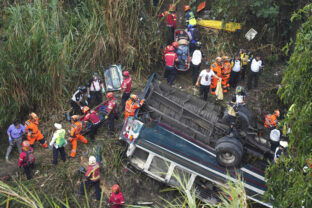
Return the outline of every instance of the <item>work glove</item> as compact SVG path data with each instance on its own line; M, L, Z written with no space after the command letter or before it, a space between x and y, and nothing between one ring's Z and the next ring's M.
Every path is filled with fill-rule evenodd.
M83 108L83 106L80 106L81 111Z
M86 105L88 105L88 101L86 99L85 101Z
M102 93L104 94L105 93L105 89L103 87L102 89Z
M108 115L106 115L105 118L106 121L108 119Z
M89 94L87 96L89 100L91 97L91 95Z
M11 135L9 138L9 143L13 142L12 141Z

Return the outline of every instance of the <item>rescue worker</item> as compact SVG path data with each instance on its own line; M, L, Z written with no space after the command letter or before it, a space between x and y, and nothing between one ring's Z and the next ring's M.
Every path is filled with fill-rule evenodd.
M169 52L165 54L165 70L164 77L167 78L168 83L171 85L172 85L175 79L176 73L175 63L179 61L176 53L173 46L170 46L168 50Z
M32 178L31 174L31 170L34 166L34 163L35 159L33 154L33 150L28 141L23 141L22 146L22 151L20 154L20 156L18 162L18 166L21 167L23 166L25 174L26 174L27 180L29 180Z
M106 96L108 100L107 103L107 113L105 117L105 119L108 119L108 122L110 134L113 134L114 130L114 120L117 119L116 104L116 98L115 100L114 95L112 92L108 92Z
M214 77L218 79L222 79L219 77L217 77L217 76L210 67L208 61L206 64L206 69L202 70L198 77L196 84L196 85L200 87L200 94L203 95L203 98L206 102L208 99L208 95L210 88L211 84L211 80L213 76Z
M235 90L235 94L234 94L236 97L236 101L238 105L245 105L245 104L247 100L247 95L244 88L241 86L237 86Z
M82 114L82 110L81 112L83 106L82 101L84 98L85 93L87 92L87 88L84 86L79 86L77 91L76 91L72 97L71 101L70 103L73 109L73 114Z
M245 75L246 74L248 73L248 64L249 56L245 49L240 49L240 58L242 62L241 75L241 80L244 81Z
M250 70L248 73L248 76L247 89L250 90L252 89L252 83L254 79L254 88L257 88L258 86L258 82L260 71L263 67L262 60L260 59L260 55L256 55L256 58L252 59L251 63Z
M203 56L202 55L201 49L200 51L201 46L201 42L197 42L196 44L196 48L192 55L191 64L190 69L191 67L192 71L193 80L192 81L194 87L198 78L199 73L202 60Z
M53 147L53 164L56 165L58 161L57 162L58 156L58 154L59 152L64 163L66 160L65 147L67 144L67 142L65 138L65 129L63 129L61 124L57 123L55 123L54 126L56 129L56 130L53 135L52 139L50 143L50 146Z
M37 115L36 114L32 112L33 113L29 114L29 118L25 123L26 130L27 134L27 138L30 144L30 145L34 145L35 141L39 141L42 146L42 147L46 148L48 147L47 143L44 138L44 137L41 132L38 128L39 123L39 119Z
M100 119L96 112L97 111L91 110L88 106L84 106L82 110L82 111L85 115L81 120L82 122L86 122L86 127L87 125L88 127L87 122L90 122L91 126L90 127L90 136L91 140L95 141L95 134L97 133L97 129L98 129L100 123Z
M168 31L167 42L168 45L172 43L174 40L174 32L176 28L176 19L177 19L176 15L175 6L171 4L169 6L169 10L164 12L159 15L159 17L166 17L166 22Z
M231 69L230 79L229 83L231 87L236 88L239 78L240 73L242 68L242 62L239 55L236 55L234 59L232 59L230 63L231 65L232 71Z
M190 6L189 5L185 5L184 7L185 15L186 27L191 26L196 26L197 22L193 11L192 11Z
M132 80L130 76L129 71L124 71L123 74L124 79L121 85L121 100L122 108L124 111L125 107L125 104L128 99L129 99L131 92Z
M213 71L217 76L217 77L221 77L221 73L222 63L221 64L222 59L221 57L217 57L215 62L211 65L211 68ZM217 78L213 78L211 84L211 94L213 95L217 94L215 93L218 81L218 79Z
M77 148L77 140L81 141L82 143L86 144L88 143L87 139L83 136L81 134L82 128L82 124L79 120L79 118L77 115L73 115L71 118L71 122L72 124L70 134L69 141L72 145L72 149L70 157L73 158L76 156Z
M95 198L96 200L100 200L101 196L100 181L100 166L98 162L96 162L96 158L93 156L91 156L90 155L88 164L89 164L88 168L85 174L86 180L82 181L80 185L79 194L81 195L85 195L85 190L87 190L90 186L94 186L95 190Z
M87 87L87 93L89 102L89 106L91 107L99 105L102 101L102 93L106 93L105 92L104 86L102 81L100 80L99 75L97 72L94 72L93 78L89 80Z
M276 148L274 156L274 163L277 163L282 156L286 156L288 155L287 151L288 143L287 141L282 141L282 139L279 143L279 146Z
M230 88L229 81L229 80L231 72L231 65L229 61L229 57L227 56L223 56L222 58L223 62L221 70L222 83L223 93L224 93L228 92L229 86Z
M112 192L108 203L111 208L122 208L125 203L125 200L123 195L120 191L119 185L116 184L112 186Z
M125 118L124 122L126 122L126 121L129 116L131 117L135 116L135 113L136 109L141 108L145 101L144 100L143 98L139 103L138 98L138 96L134 94L131 94L130 99L128 99L127 103L126 101L125 114Z
M229 134L233 133L235 135L237 134L234 128L235 128L236 118L237 105L236 100L236 96L234 95L229 103L228 102L227 108L227 112L229 116L229 120L227 134Z
M191 38L189 44L190 54L191 56L196 48L196 43L200 41L201 39L201 35L197 27L195 26L189 26L188 28L188 32Z
M278 122L277 118L280 116L280 112L279 110L275 110L273 114L269 114L265 115L265 119L264 124L265 127L271 129L269 130L273 130L277 126Z
M20 122L18 121L14 121L14 123L10 125L7 131L7 132L9 143L5 157L6 161L10 161L9 160L8 158L14 145L16 144L19 154L21 153L22 149L22 138L25 133L26 135L26 130L24 125L20 124Z

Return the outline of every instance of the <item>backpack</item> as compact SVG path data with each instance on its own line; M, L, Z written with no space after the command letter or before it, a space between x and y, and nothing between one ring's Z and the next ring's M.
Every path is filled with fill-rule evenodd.
M28 166L32 165L33 163L34 165L35 158L32 151L22 151L26 153L26 162L25 160L22 162Z

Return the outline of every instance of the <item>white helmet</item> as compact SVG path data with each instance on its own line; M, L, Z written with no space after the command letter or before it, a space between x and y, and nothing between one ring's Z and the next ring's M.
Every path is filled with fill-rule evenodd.
M288 147L288 142L286 141L280 141L279 143L281 147L286 148Z
M94 156L90 156L89 159L89 165L95 165L96 163L96 158Z
M280 141L280 131L277 129L273 129L272 131L271 129L270 136L271 141L278 142Z
M62 129L62 125L58 123L54 123L54 127L58 130Z

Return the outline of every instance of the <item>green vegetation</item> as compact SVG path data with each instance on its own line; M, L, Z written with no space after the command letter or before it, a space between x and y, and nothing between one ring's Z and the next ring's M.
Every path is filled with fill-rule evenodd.
M151 64L159 59L158 53L161 42L158 32L158 25L153 16L147 17L140 21L140 17L147 13L144 1L122 0L106 1L86 0L71 4L56 0L46 1L34 0L31 4L21 0L21 3L13 4L5 8L2 20L3 24L1 29L2 39L0 51L0 100L1 104L0 115L0 127L16 118L20 118L22 113L31 111L42 112L41 117L47 110L51 114L64 107L64 103L68 102L68 98L78 85L85 83L93 71L102 71L105 66L115 63L119 63L131 70L135 70L139 73L143 70L148 70Z
M293 104L293 109L288 114L283 122L291 128L291 132L289 136L291 155L289 158L284 158L284 162L281 162L276 165L271 165L267 170L267 178L269 179L267 183L268 189L266 197L270 199L273 198L274 202L277 207L312 207L312 202L311 169L310 167L305 175L303 169L308 159L312 157L311 153L312 145L312 66L312 61L311 57L312 51L312 16L311 14L312 4L309 4L292 16L292 21L297 20L305 20L301 27L297 32L294 49L294 51L291 55L287 68L285 71L282 83L282 87L278 92L282 100L289 106ZM289 44L284 48L289 52Z

